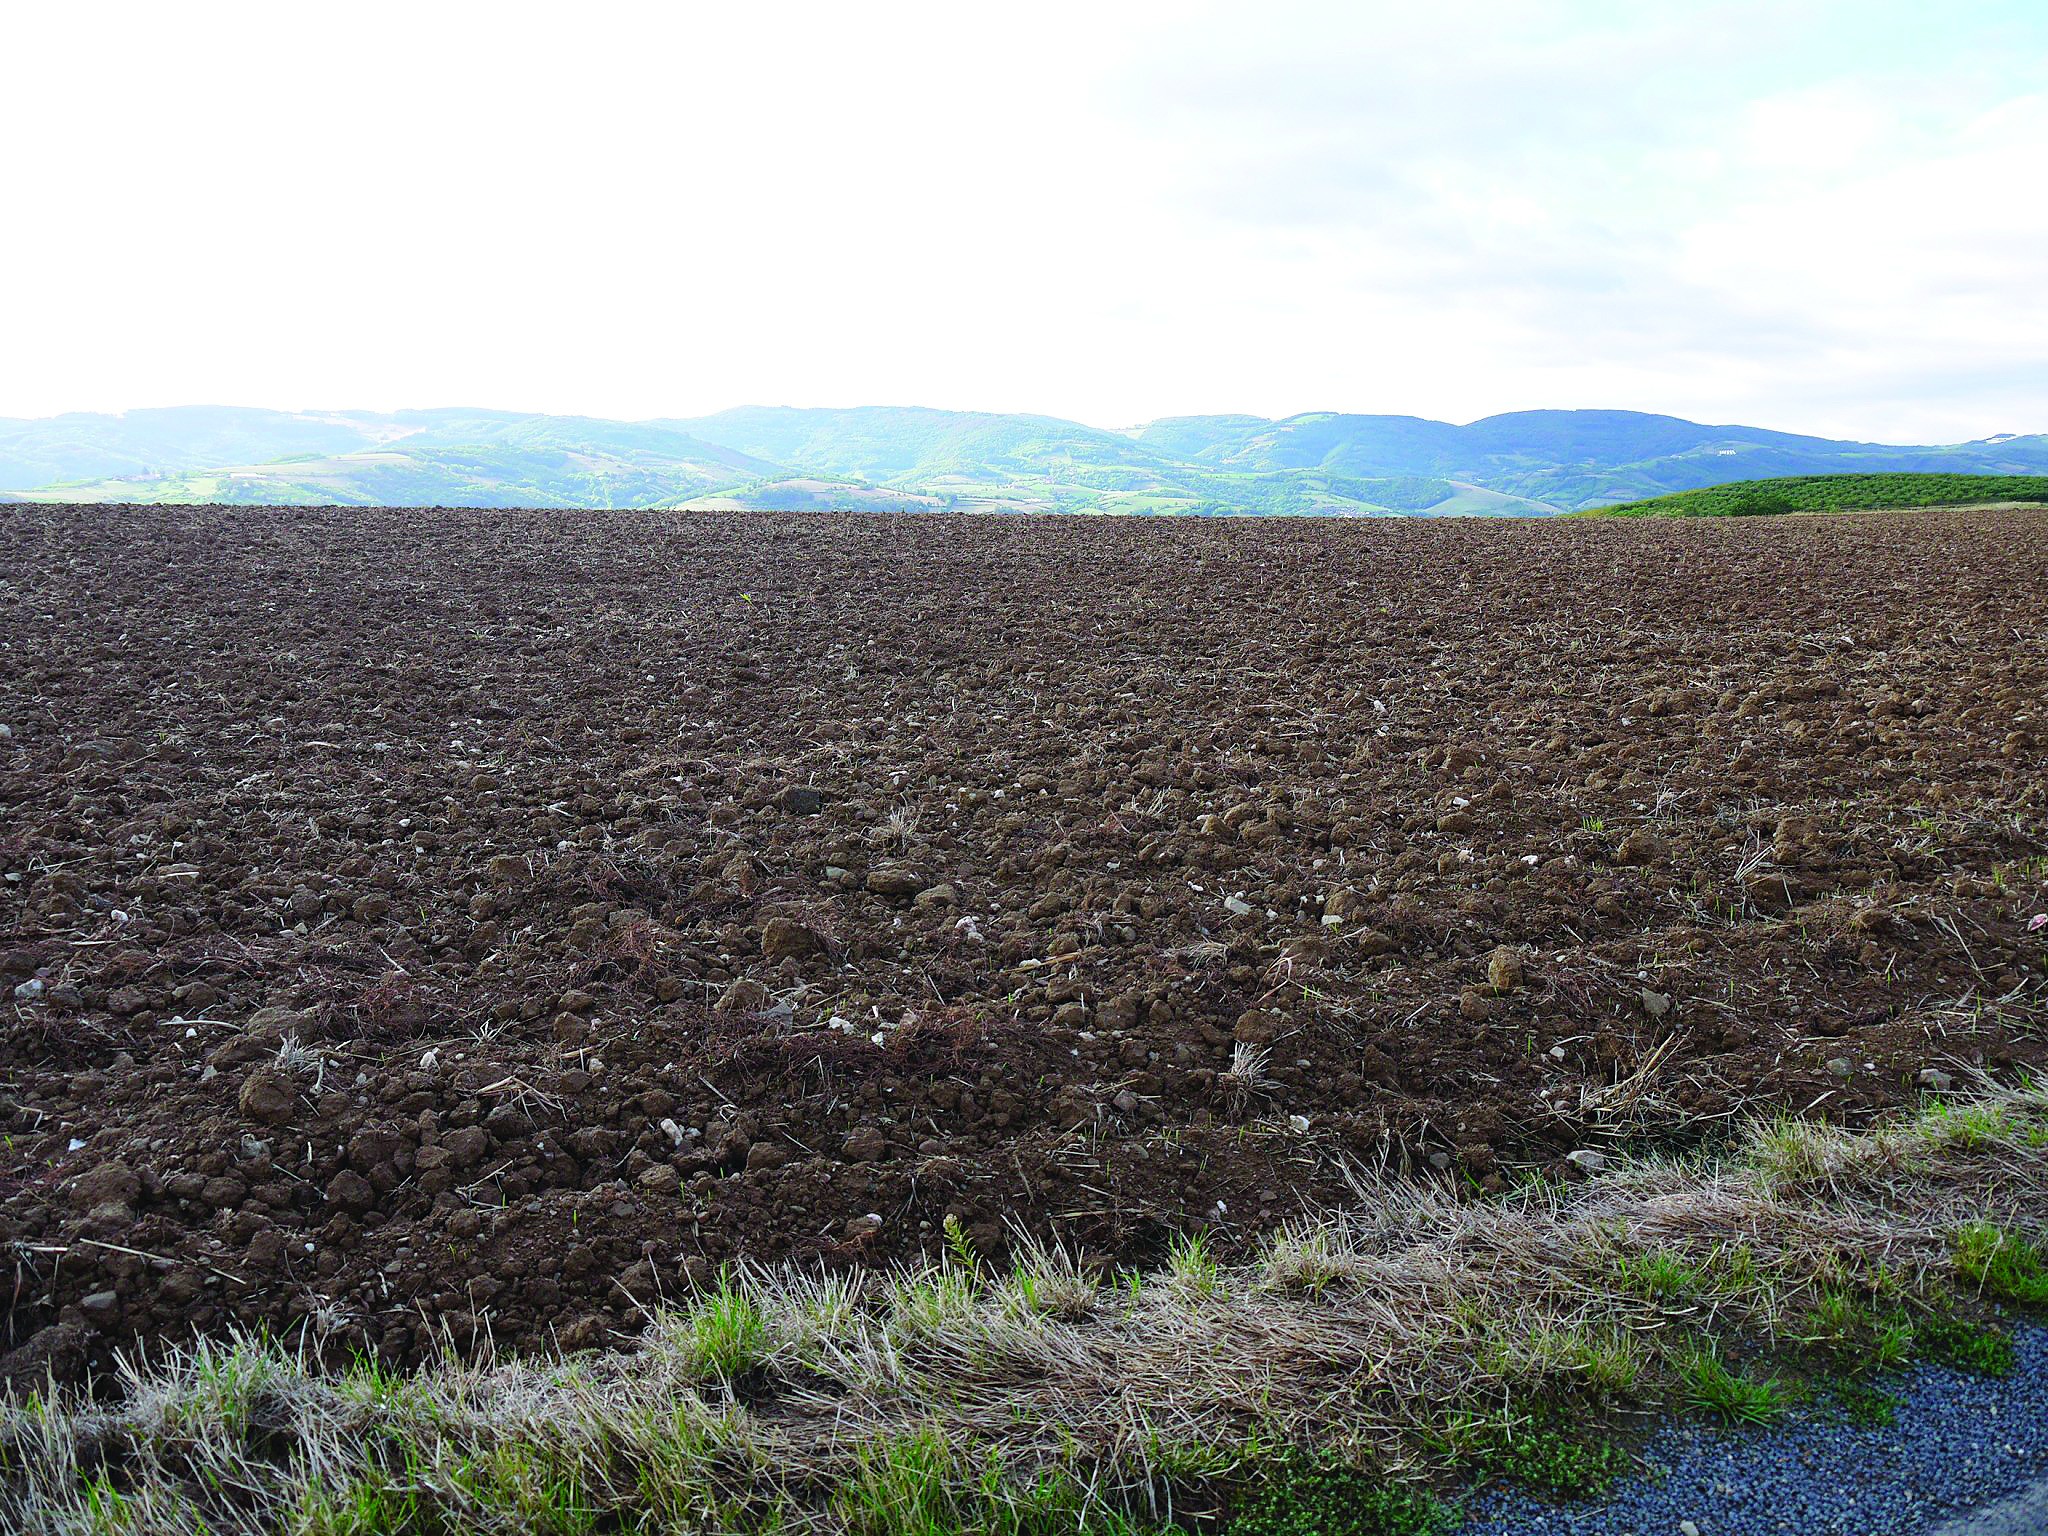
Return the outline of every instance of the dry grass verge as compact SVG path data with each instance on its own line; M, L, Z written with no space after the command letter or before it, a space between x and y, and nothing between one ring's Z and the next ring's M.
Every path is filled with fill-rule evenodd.
M1210 1524L1235 1491L1238 1530L1307 1529L1270 1496L1282 1483L1343 1504L1322 1523L1355 1531L1427 1529L1430 1505L1388 1488L1481 1467L1563 1487L1605 1475L1600 1446L1532 1431L1543 1413L1693 1403L1733 1419L1768 1416L1778 1388L1753 1361L1760 1350L1822 1352L1851 1366L1898 1363L1978 1297L2037 1302L2044 1271L2026 1237L2048 1224L2048 1092L1988 1087L1894 1125L1860 1133L1800 1122L1756 1126L1715 1162L1632 1161L1576 1185L1470 1204L1435 1186L1360 1181L1355 1208L1278 1234L1259 1264L1221 1265L1195 1236L1157 1274L1109 1276L1054 1248L1028 1248L1009 1272L993 1273L957 1238L946 1261L922 1272L868 1279L748 1271L652 1322L636 1353L556 1361L448 1362L417 1375L321 1370L282 1347L252 1339L203 1342L127 1367L108 1402L43 1395L0 1405L0 1528L54 1532L569 1533L622 1530L830 1531L872 1536L1144 1530Z

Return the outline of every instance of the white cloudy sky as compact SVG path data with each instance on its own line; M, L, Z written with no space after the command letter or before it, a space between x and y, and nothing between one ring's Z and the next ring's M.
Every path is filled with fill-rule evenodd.
M1616 406L1878 439L1928 441L2048 427L2048 3L1867 0L1356 0L996 5L487 3L23 4L0 7L0 415L199 402L307 407L478 404L633 417L692 414L738 403L907 403L1046 411L1108 425L1190 411L1395 410L1458 420L1531 406Z

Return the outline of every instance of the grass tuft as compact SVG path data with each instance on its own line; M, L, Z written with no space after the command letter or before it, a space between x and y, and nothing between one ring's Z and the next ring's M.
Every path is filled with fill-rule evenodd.
M1327 1222L1294 1222L1277 1232L1267 1243L1264 1283L1271 1288L1315 1293L1358 1274L1363 1257L1346 1242L1343 1229Z
M1190 1300L1203 1301L1216 1300L1224 1294L1222 1270L1203 1231L1177 1235L1168 1250L1168 1284Z
M1731 1369L1712 1346L1704 1346L1695 1350L1679 1367L1687 1403L1732 1425L1766 1425L1780 1418L1791 1405L1792 1395L1777 1377L1757 1379Z
M763 1307L752 1291L742 1286L731 1272L722 1274L715 1289L701 1299L683 1319L674 1344L679 1363L686 1372L701 1377L731 1381L758 1366L765 1357L768 1340L767 1320Z

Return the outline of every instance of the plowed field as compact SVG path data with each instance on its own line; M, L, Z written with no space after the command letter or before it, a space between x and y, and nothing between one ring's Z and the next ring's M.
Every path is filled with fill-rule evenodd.
M0 511L0 869L0 1238L8 1263L4 1371L73 1374L127 1340L247 1324L407 1362L440 1345L587 1346L635 1332L642 1308L741 1258L869 1264L936 1247L949 1217L988 1255L1016 1228L1057 1232L1105 1262L1142 1262L1180 1230L1238 1243L1384 1167L1490 1192L1579 1171L1622 1144L1700 1145L1749 1110L1860 1118L1981 1070L2003 1078L2044 1061L2048 864L2048 512L1675 522L1181 521L709 514L11 507Z

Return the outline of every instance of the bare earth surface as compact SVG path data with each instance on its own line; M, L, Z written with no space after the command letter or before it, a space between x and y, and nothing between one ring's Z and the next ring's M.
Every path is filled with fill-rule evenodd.
M2048 905L2048 515L2040 510L1678 522L1282 522L93 508L0 512L0 797L0 1238L9 1266L0 1371L73 1374L126 1340L251 1324L407 1361L448 1337L535 1349L633 1334L640 1306L741 1257L869 1264L934 1246L949 1214L992 1254L1012 1221L1124 1262L1149 1260L1170 1232L1206 1226L1228 1244L1345 1194L1344 1165L1415 1167L1488 1191L1631 1141L1695 1145L1750 1108L1858 1118L1918 1094L1923 1071L2008 1073L2044 1060L2043 937L2025 924Z

